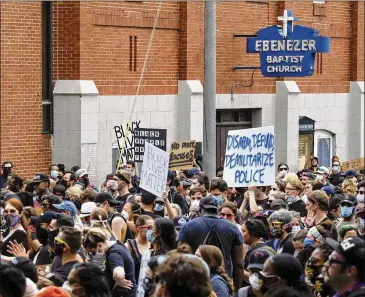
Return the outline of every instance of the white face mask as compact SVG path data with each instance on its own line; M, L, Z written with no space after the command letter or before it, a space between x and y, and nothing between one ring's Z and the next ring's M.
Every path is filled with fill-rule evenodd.
M300 226L292 226L292 232L295 233L301 230Z
M195 206L193 207L199 206L200 200L192 200L191 202L191 206Z
M320 182L323 180L323 176L321 175L316 175L317 180Z
M332 169L332 171L336 171L335 172L339 171L340 167L341 166L333 166Z
M129 215L124 209L121 213L121 214L125 219L126 220L127 220L129 219Z
M249 282L253 289L254 288L256 290L260 290L260 286L259 281L258 273L254 273L249 275Z
M364 195L358 194L357 195L357 202L360 204L364 204Z

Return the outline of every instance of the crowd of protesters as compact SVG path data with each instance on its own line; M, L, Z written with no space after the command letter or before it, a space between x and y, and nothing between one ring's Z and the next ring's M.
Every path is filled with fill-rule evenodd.
M231 297L284 297L288 296L345 297L365 296L364 274L365 270L365 245L364 170L342 172L340 160L333 156L331 169L320 165L318 158L313 157L309 168L295 173L284 163L279 164L275 184L269 186L241 188L230 188L223 179L223 168L218 168L214 179L209 179L199 166L168 174L165 191L160 198L141 189L135 163L131 161L107 176L101 185L91 185L87 170L74 165L68 172L62 164L51 164L48 172L36 173L32 180L26 180L16 174L16 167L10 162L3 162L0 178L1 217L0 236L0 297L65 297L69 296L88 297Z

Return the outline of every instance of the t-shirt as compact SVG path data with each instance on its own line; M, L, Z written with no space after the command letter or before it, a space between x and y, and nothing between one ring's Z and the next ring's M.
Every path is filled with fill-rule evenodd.
M229 288L227 283L225 279L221 276L219 275L211 275L211 282L214 293L218 296L216 297L228 297L230 296L229 292Z
M136 292L136 286L135 273L134 262L132 257L127 247L120 242L118 241L110 247L106 253L105 271L105 275L110 285L113 290L112 295L115 296L129 296L127 297L135 296ZM125 279L132 281L133 287L130 289L126 289L119 286L115 286L115 282L113 278L113 270L117 267L123 267L125 271Z
M196 218L183 225L178 235L178 241L184 242L188 244L192 247L194 253L198 248L204 241L211 228L212 228L216 225L215 229L220 238L222 245L224 257L225 266L227 274L231 277L232 275L232 260L231 262L233 247L235 246L239 246L243 244L243 238L241 233L235 225L228 221L228 220L211 216L205 216Z
M46 245L41 245L41 246L38 251L33 260L33 263L36 265L44 265L51 264L52 262L52 255L49 249L49 245L48 244Z
M16 241L20 244L24 244L23 245L27 250L27 244L26 235L25 231L21 229L18 229L13 232L8 233L8 235L4 238L2 243L1 244L0 252L1 254L2 255L10 257L13 257L13 255L9 253L8 253L7 249L8 251L9 242Z
M263 242L259 242L255 244L251 246L250 245L246 253L243 264L245 270L247 270L248 264L249 266L249 261L251 253L255 250L259 248L266 247L268 247L269 248L267 244Z
M307 214L306 206L305 202L301 199L298 199L297 201L288 204L289 211L294 211L300 213L300 217L305 217Z
M122 212L124 206L128 199L129 198L133 196L132 194L128 192L128 193L122 196L120 196L116 197L116 200L121 202L121 204L116 207L116 209L118 212Z
M187 214L189 210L189 206L187 202L180 194L181 193L176 192L172 192L172 198L171 195L171 190L169 193L169 198L172 204L173 203L179 205L180 208L183 215Z
M55 282L55 279L57 279L57 281L56 285L60 285L61 283L62 282L58 282L58 280L66 281L70 272L75 264L79 262L77 261L69 261L71 262L66 262L66 263L55 269L54 270L53 264L51 270L56 277L51 277L50 279ZM58 261L62 258L60 257L56 260Z
M293 255L294 255L295 249L292 242L293 236L293 234L291 233L289 233L284 240L279 243L279 248L278 246L277 254L286 253Z

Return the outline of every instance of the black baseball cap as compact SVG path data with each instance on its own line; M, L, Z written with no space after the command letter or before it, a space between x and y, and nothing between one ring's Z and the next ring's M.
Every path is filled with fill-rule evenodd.
M41 201L43 201L47 199L48 200L49 200L52 205L54 204L58 204L62 203L62 200L57 196L53 194L48 195L42 196Z
M274 256L275 255L274 250L272 251L268 250L270 249L262 248L257 248L259 249L255 249L250 255L248 264L247 269L256 268L262 270L263 270L265 261L270 257Z
M46 211L42 213L38 218L38 223L40 224L44 223L48 223L48 224L53 220L51 219L55 219L57 215L57 213L53 211Z
M190 219L186 216L184 216L178 215L180 216L176 216L173 221L174 228L177 230L180 230L182 226L188 222L189 220Z
M276 199L270 204L270 208L273 209L275 209L273 208L280 206L278 207L286 208L286 204L284 200L280 199Z
M121 202L114 199L110 193L106 192L101 192L96 195L94 201L96 203L104 203L106 201L110 204L114 205L118 205L122 203Z
M342 204L344 202L351 203L349 204L355 205L357 202L356 196L355 196L351 194L345 194L343 199L340 204Z
M210 196L205 197L200 200L199 205L200 208L209 209L213 209L217 210L218 209L218 205L215 199L212 195L208 195Z
M345 239L340 243L329 237L327 237L326 240L329 245L347 261L350 265L354 266L361 271L364 271L365 267L365 241L358 237L349 237Z
M64 198L66 190L65 186L64 186L60 184L56 184L53 189L53 193L54 195L63 196Z
M49 178L46 174L42 173L36 173L33 178L33 183L37 183L44 182L42 181L50 182Z

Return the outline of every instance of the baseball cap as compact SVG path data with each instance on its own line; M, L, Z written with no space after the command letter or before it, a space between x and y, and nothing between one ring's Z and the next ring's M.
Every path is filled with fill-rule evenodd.
M106 201L110 204L115 205L119 205L121 202L114 199L110 193L106 192L101 192L96 195L94 201L96 203L104 203Z
M43 201L47 199L48 200L49 200L52 205L54 204L58 204L62 203L62 200L57 196L53 194L48 195L42 196L41 200Z
M76 178L86 176L84 175L88 175L88 172L84 169L80 168L82 169L78 169L75 174L76 176Z
M318 168L317 171L318 174L329 174L329 169L327 167L323 166L322 166Z
M61 196L65 196L66 189L65 186L64 186L60 184L56 184L56 185L53 189L53 194L56 195Z
M337 206L338 208L341 201L342 201L340 197L337 196L339 195L332 197L329 199L329 210L332 210L337 208Z
M129 171L127 170L121 169L123 170L120 170L113 175L116 176L121 180L129 184L131 183L131 175Z
M281 207L286 208L286 204L284 200L280 199L276 199L270 204L270 208L273 209L275 208L273 207L279 207L277 206Z
M332 196L334 193L334 188L331 186L324 186L321 190L325 192L328 196Z
M111 173L107 175L105 180L107 181L113 179L114 173Z
M59 210L65 210L70 212L71 214L71 216L76 216L77 212L77 209L74 203L70 201L63 201L63 202L59 204L55 204L52 206Z
M351 203L349 204L355 205L357 201L356 196L355 196L351 194L346 194L345 193L344 198L341 202L341 203L344 202Z
M57 214L56 212L52 211L46 211L42 213L38 218L37 222L40 224L44 223L48 223L49 224L52 220L52 219L56 218Z
M174 228L177 230L180 230L182 226L188 222L189 221L188 217L179 215L180 216L176 216L173 221Z
M164 199L161 197L156 197L155 202L158 202L165 203Z
M358 204L355 208L354 214L357 216L363 217L360 215L364 213L365 213L365 208L364 204Z
M364 271L365 267L365 242L359 237L349 237L345 239L340 243L329 237L327 237L326 240L329 245L337 252L342 255L349 264L354 266L361 271Z
M86 202L81 205L81 214L79 216L80 218L90 216L91 212L98 207L97 206L94 202Z
M264 248L257 248L259 249L255 249L251 254L249 258L249 263L247 267L247 269L256 268L262 270L263 270L265 261L270 257L274 256L275 254L274 252Z
M29 259L24 257L14 257L16 258L12 258L11 263L16 267L22 271L26 277L30 279L35 283L39 282L38 281L38 274L37 269L35 265L32 260Z
M49 178L46 174L42 173L36 173L33 178L33 183L39 183L44 181L49 182Z
M218 205L215 199L212 195L208 195L210 196L205 197L200 200L199 205L200 208L209 209L218 209Z
M348 170L346 173L346 177L351 177L356 176L356 172L357 174L356 170L352 169Z

